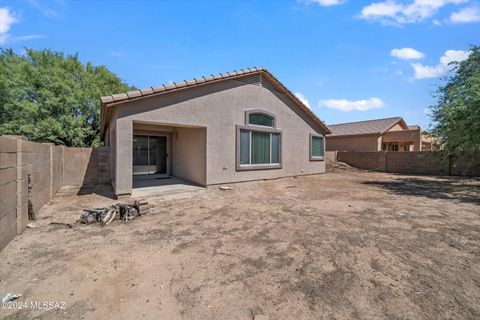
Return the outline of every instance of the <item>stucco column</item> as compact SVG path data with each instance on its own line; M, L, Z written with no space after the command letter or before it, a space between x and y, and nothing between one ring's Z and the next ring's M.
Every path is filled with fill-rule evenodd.
M132 162L133 124L131 120L121 118L116 120L117 129L116 140L116 176L115 193L117 196L128 195L132 193Z

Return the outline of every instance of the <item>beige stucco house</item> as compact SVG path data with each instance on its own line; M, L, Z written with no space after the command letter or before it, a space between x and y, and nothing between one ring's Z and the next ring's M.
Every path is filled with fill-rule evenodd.
M269 179L290 176L323 173L325 169L324 154L324 135L330 132L327 126L268 71L260 67L237 71L118 94L101 98L101 131L106 145L109 146L112 184L117 196L130 195L137 181L146 179L161 184L163 179L174 176L203 186L260 179Z
M327 151L422 151L421 128L417 125L408 126L401 117L394 117L388 118L337 124L330 125L328 126L332 132L326 136L327 141L326 146Z

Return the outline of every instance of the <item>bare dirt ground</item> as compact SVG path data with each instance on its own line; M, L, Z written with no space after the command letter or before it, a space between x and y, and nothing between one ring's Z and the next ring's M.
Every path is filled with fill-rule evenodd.
M18 302L65 301L65 310L0 310L0 319L249 319L261 313L275 319L480 319L480 179L473 179L406 176L344 170L340 167L322 175L235 184L227 192L214 187L197 192L147 198L155 206L150 213L127 224L117 221L106 227L79 225L70 228L49 222L74 222L84 208L107 205L116 202L101 194L105 191L98 188L95 193L78 196L71 190L63 191L41 210L38 229L28 229L0 252L0 293L23 293Z

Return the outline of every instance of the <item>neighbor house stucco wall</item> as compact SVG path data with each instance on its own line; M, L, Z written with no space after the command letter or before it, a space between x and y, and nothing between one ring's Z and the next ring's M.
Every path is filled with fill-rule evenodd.
M324 161L309 161L309 138L312 133L323 133L317 124L281 93L268 89L256 84L249 84L236 80L228 80L186 90L138 100L118 105L116 123L117 127L116 184L116 194L130 193L132 188L132 126L134 121L148 122L153 124L178 125L206 128L206 185L214 184L272 178L305 174L321 173L325 171ZM282 169L246 171L236 171L236 125L245 125L245 111L251 109L260 109L273 113L276 117L277 129L282 130Z
M415 130L390 131L384 133L382 137L382 141L385 142L413 142L414 146L413 152L414 151L421 151L421 132L420 128Z
M380 150L379 143L379 135L365 135L363 136L345 136L343 137L327 136L326 143L326 150L329 151L376 151Z

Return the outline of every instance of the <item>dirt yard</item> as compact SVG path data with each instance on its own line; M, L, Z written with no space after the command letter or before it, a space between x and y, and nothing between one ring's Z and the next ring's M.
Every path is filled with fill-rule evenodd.
M106 227L78 224L71 228L49 222L74 223L83 209L114 203L101 188L91 194L77 195L71 190L60 193L39 214L39 228L27 230L8 245L0 254L0 294L23 293L16 302L65 302L63 309L44 309L0 310L0 319L252 319L260 314L277 319L480 319L480 179L439 178L393 175L336 169L328 174L267 181L232 184L232 190L224 191L215 186L196 192L147 198L154 205L152 212L127 224L117 221Z

